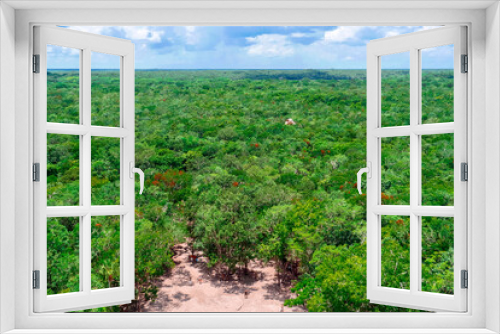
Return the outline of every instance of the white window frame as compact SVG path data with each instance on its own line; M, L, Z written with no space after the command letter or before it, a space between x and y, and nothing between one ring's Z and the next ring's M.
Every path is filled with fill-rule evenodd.
M127 40L58 28L37 25L34 29L34 53L39 55L39 73L33 74L34 92L34 162L39 164L39 181L33 184L34 216L34 269L39 271L39 289L34 290L34 312L72 311L112 305L129 304L135 297L134 242L135 224L135 201L133 165L135 161L135 124L134 103L135 99L134 45ZM76 49L80 52L79 85L80 99L79 116L80 120L79 124L70 124L47 122L47 45L56 45ZM79 217L79 275L80 289L76 292L47 295L47 217ZM78 135L80 148L79 163L80 174L79 181L79 206L47 206L47 137L48 133L53 134ZM119 58L120 68L120 97L119 116L120 122L119 127L94 126L91 119L91 57L94 52L113 55ZM112 288L93 290L91 285L92 257L91 240L92 218L98 216L120 216L120 286ZM92 205L91 200L91 140L96 137L105 138L117 138L120 142L120 205Z
M461 55L467 55L466 26L450 26L370 41L367 46L367 161L371 176L367 181L367 297L373 303L414 308L426 310L442 310L461 312L466 310L467 289L461 288L461 270L467 270L467 238L466 234L467 196L467 182L461 181L461 163L467 163L466 126L467 104L467 73L462 73L461 64ZM422 227L421 219L426 216L431 217L453 217L454 237L454 265L454 295L421 291ZM453 45L454 99L454 122L422 124L421 99L422 55L421 50L446 45ZM454 133L454 206L422 206L421 135L435 135L447 133ZM381 264L382 260L381 216L407 216L410 222L409 263L409 289L383 287L381 283L382 275ZM410 64L409 73L410 92L409 111L409 125L383 127L382 120L382 60L384 56L408 51ZM389 137L408 138L410 142L409 149L410 171L410 203L406 205L381 205L381 162L382 140Z
M500 24L498 4L473 2L440 2L406 5L399 1L395 10L386 2L358 2L338 1L334 4L325 5L302 2L266 9L264 4L245 9L243 5L235 5L230 9L219 9L224 6L211 1L212 9L194 8L189 9L157 8L159 4L132 5L143 10L112 8L121 5L105 2L80 2L78 9L67 3L24 2L10 1L12 5L39 9L20 10L15 13L15 26L9 16L7 22L0 21L0 43L12 43L1 38L9 34L4 27L15 28L15 120L8 117L4 118L15 128L15 230L3 218L1 228L8 233L1 236L2 244L9 248L0 250L1 267L13 270L3 271L0 289L3 298L0 310L3 319L14 314L6 329L16 328L15 333L35 333L42 329L58 329L65 333L77 332L73 329L92 329L93 333L104 333L107 329L133 333L132 328L153 329L166 329L162 332L179 332L175 329L188 328L195 330L226 328L225 332L234 332L238 328L254 328L255 332L274 331L286 328L300 329L295 331L340 332L347 328L359 328L358 332L413 332L410 328L419 328L421 332L453 332L488 333L500 331L498 316L500 309L499 253L500 233L497 222L499 218L500 178L498 171L500 137L498 112L500 81L499 76ZM30 71L32 38L31 31L34 24L101 25L355 25L419 25L464 24L469 27L469 44L470 68L468 100L470 113L468 122L470 169L468 216L470 241L468 245L470 280L468 292L469 307L467 313L404 314L312 314L69 314L33 314L31 285L32 253L32 184L30 180L32 148L32 85ZM11 72L10 77L0 79L0 91L4 104L13 102L5 93L13 90L7 85L14 80ZM14 156L3 136L1 155ZM2 71L14 63L7 57L0 57ZM5 3L0 8L3 12L13 14ZM486 171L497 173L486 182ZM4 170L12 169L4 160L0 166ZM15 238L15 246L5 242L8 237ZM15 304L15 311L8 311L5 306ZM9 282L15 285L14 293L9 292ZM55 10L59 6L70 6L70 8ZM5 208L5 201L2 197L0 204ZM107 4L111 10L101 9ZM1 52L12 52L9 47ZM6 112L2 105L1 116ZM484 147L490 149L487 156ZM0 174L1 181L7 177ZM463 6L459 10L452 6Z

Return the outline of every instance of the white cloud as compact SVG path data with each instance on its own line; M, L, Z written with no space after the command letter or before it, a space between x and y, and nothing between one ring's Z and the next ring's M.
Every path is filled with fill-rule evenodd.
M276 34L264 34L253 37L247 37L246 40L253 44L246 48L248 54L253 56L276 57L282 57L289 56L293 55L295 51L292 42L291 44L287 37L288 36Z
M85 32L130 39L136 44L136 68L174 68L179 69L214 68L293 68L301 69L310 68L366 68L366 44L369 40L431 29L436 27L400 26L372 26L362 27L358 26L328 27L326 32L321 29L309 29L280 32L263 29L256 35L232 34L224 31L227 27L187 26L175 26L163 27L157 26L145 27L141 26L115 27L108 26L94 27L85 26L69 28ZM51 68L75 68L79 66L77 50L61 50L55 49L51 52ZM443 68L443 59L453 59L447 54L453 51L453 48L442 50L424 50L428 68ZM113 68L104 59L103 68ZM304 44L303 38L310 38ZM247 42L243 45L242 40Z
M359 31L366 27L354 26L341 26L334 30L324 32L324 40L328 41L339 42L343 42L348 40L354 38Z
M127 39L138 40L146 40L150 42L157 43L161 42L161 37L165 32L154 30L149 27L142 27L126 26L120 28L125 32L125 36Z
M197 32L197 27L195 26L186 26L185 28L185 32L186 44L191 45L195 45L199 43L200 39L199 33L198 35Z

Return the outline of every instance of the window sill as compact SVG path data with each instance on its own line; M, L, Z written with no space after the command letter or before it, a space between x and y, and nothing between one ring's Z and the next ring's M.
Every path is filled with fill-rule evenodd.
M7 334L97 334L203 334L231 334L235 333L250 334L370 334L372 333L376 334L380 333L389 334L446 334L479 334L496 333L487 329L476 329L313 329L309 330L299 329L294 330L290 329L208 329L204 330L200 329L144 329L142 330L138 329L122 330L118 329L114 330L103 330L95 329L91 330L71 329L63 329L52 330L46 329L42 330L32 329L28 329L12 330L4 333Z

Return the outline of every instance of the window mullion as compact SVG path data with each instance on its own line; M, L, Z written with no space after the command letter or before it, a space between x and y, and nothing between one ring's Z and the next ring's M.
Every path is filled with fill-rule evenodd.
M420 289L420 251L421 253L419 226L420 217L414 211L420 203L420 158L419 154L420 150L420 136L416 134L414 130L418 126L419 122L419 69L420 71L418 49L412 48L410 51L410 126L412 130L410 134L410 206L411 210L410 219L410 289L411 293L417 293Z
M417 288L419 292L422 291L422 214L417 215L416 210L422 206L422 135L426 131L416 132L423 129L422 114L422 55L420 49L414 49L415 61L415 67L417 72L415 78L416 90L417 94L414 98L414 103L416 104L415 117L416 124L414 126L415 132L414 132L417 137L417 145L416 158L417 156L416 171L418 180L416 186L418 194L417 199L417 204L413 213L417 220L417 227L416 236L417 244L415 245L417 250L416 254L417 257L416 262L417 268L416 272L417 278Z
M81 265L83 285L83 291L87 293L91 292L91 216L89 211L83 216L81 240L82 247L81 258ZM81 87L83 100L83 104L81 109L82 125L90 129L91 121L91 50L87 48L83 50L82 71L82 83ZM90 209L91 203L91 134L88 130L82 137L82 152L81 163L82 177L81 182L83 206Z
M83 261L83 256L85 253L84 244L82 241L82 236L86 235L84 228L85 224L84 217L79 215L79 235L80 239L79 246L79 291L84 291L85 287L84 283L85 281L85 266ZM83 183L84 177L83 170L84 172L83 163L84 159L83 140L83 136L79 134L79 174L79 205L84 206L84 190ZM77 126L80 127L83 123L83 116L82 112L84 104L83 87L84 80L83 79L82 72L84 67L83 50L80 50L79 80L79 120L80 124ZM48 128L51 124L47 124Z

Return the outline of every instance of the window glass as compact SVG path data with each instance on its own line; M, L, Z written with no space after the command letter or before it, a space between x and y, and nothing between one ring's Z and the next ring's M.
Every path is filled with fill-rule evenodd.
M410 290L410 219L406 216L382 216L381 221L382 230L381 237L381 286L386 287Z
M80 124L80 115L79 111L80 105L80 56L81 50L77 49L52 45L47 45L47 122Z
M389 138L381 138L381 150L382 154L381 161L381 205L410 205L410 137L391 137Z
M421 136L422 172L422 205L447 206L453 206L454 202L454 134L438 134L436 135L427 135Z
M381 121L383 127L410 125L410 75L409 71L410 65L410 56L409 52L380 56L381 66Z
M91 181L92 191L92 205L120 205L120 146L121 138L96 137L92 137L91 142L92 168L92 177Z
M421 65L422 69L421 78L421 112L423 124L447 122L453 122L454 118L454 49L453 45L448 45L431 48L421 49Z
M47 134L47 206L78 206L80 203L80 186L79 182L80 172L79 160L80 152L80 136L73 135Z
M118 287L120 286L120 223L120 216L96 216L91 218L92 226L92 236L91 240L92 246L92 264L91 281L92 289L100 289Z
M92 114L91 121L92 125L115 127L120 127L120 77L121 57L119 56L100 53L96 52L92 52L91 57L91 74L92 88L91 92L92 104Z
M422 291L449 294L454 294L454 222L453 218L434 217L421 217L422 235Z
M79 268L79 255L80 217L63 217L59 218L47 218L47 295L68 293L80 291Z

